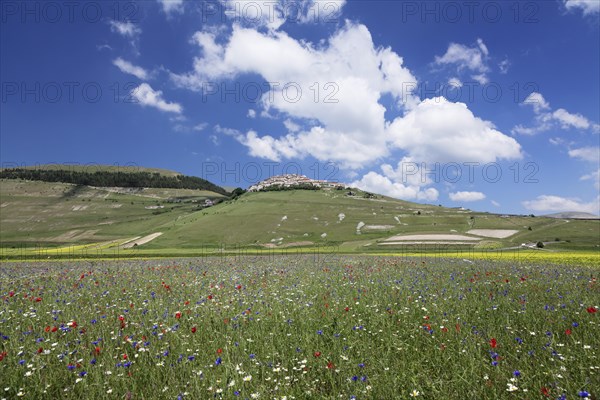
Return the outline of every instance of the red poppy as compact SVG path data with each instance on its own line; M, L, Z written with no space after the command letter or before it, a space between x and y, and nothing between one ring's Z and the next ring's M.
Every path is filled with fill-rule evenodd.
M212 295L208 295L208 300L212 300L213 298L213 296Z
M14 291L10 291L9 293L9 297L13 297L15 293Z
M121 321L125 321L123 320L125 319L123 315L119 315L118 319Z
M349 307L345 307L344 310L346 312L350 311L349 310Z
M51 328L51 332L56 332L58 329L58 327L54 326Z
M542 387L541 390L542 395L547 396L545 397L549 397L550 393L550 390L548 388L544 387Z
M180 319L181 317L181 312L178 311L175 313L175 317L176 319Z
M490 339L489 343L492 348L496 348L497 346L497 340L495 338L491 338L493 339Z
M242 287L243 286L238 284L236 287L237 290L240 290Z
M321 356L321 352L317 351L314 352L314 357L317 358Z
M596 313L597 311L597 309L596 308L592 306L593 307L588 307L587 310L588 313Z
M1 352L0 355L0 361L1 361L7 356L7 352L5 351L3 352Z
M45 332L49 332L51 328L50 326L46 326L45 328Z
M129 359L128 358L128 355L127 354L123 354L122 358L125 360Z
M223 350L220 348L217 349L217 354L222 354Z
M42 298L41 297L37 297L36 299L35 297L35 302L41 302L42 300Z
M195 326L191 328L191 332L194 333L196 333L197 329Z
M102 349L98 346L96 346L94 352L98 355L100 354L101 350Z
M566 329L565 332L566 335L571 335L571 333L572 333L570 329Z
M39 354L43 352L43 348L41 346L39 349L38 347L37 353Z
M327 367L329 369L334 369L335 367L335 366L332 362L328 362Z

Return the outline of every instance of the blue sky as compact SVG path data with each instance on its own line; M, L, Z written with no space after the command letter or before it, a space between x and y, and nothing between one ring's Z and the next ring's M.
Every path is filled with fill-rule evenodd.
M400 1L179 1L150 0L114 2L1 2L1 160L4 167L53 163L136 165L171 169L210 180L221 185L246 187L272 174L299 172L312 178L335 180L401 199L494 212L543 214L560 211L584 211L599 214L600 128L600 3L596 0L496 1L472 2Z

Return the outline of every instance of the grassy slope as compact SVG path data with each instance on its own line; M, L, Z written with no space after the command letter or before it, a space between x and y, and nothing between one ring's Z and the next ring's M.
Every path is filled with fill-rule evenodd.
M553 241L557 238L561 239L560 243L551 243L547 248L571 248L597 250L598 240L600 236L600 221L566 221L547 218L517 217L504 218L496 215L412 203L379 196L378 199L365 199L361 197L347 197L343 191L291 191L285 192L249 193L234 202L230 202L181 218L165 228L163 236L148 244L147 248L164 248L191 247L209 243L238 244L245 245L271 243L273 239L283 238L282 243L309 241L315 244L333 243L344 246L348 250L367 249L363 246L371 243L371 248L381 250L382 246L376 246L377 241L395 234L428 233L464 233L473 228L506 229L520 230L518 234L506 239L488 239L497 247L517 246L524 242ZM363 228L360 236L356 232L357 224L361 221L368 225L390 225L389 229L381 231L369 231ZM338 217L342 212L346 216L341 222ZM327 232L326 239L320 236ZM398 217L400 224L393 218Z
M157 226L176 219L180 216L188 214L198 206L194 203L166 203L168 198L180 198L186 200L223 197L213 192L180 189L145 189L124 194L112 192L101 188L79 187L71 184L40 182L31 182L16 180L0 180L0 240L3 246L30 244L43 246L70 243L96 242L127 237L140 236L155 232ZM153 210L144 208L161 203L166 208L159 210Z
M378 241L396 234L431 233L464 233L473 228L512 229L519 230L518 234L504 240L488 239L484 245L499 248L517 246L524 242L552 242L545 249L570 249L598 251L600 232L600 221L585 221L524 217L503 218L497 215L411 203L380 196L376 199L366 199L361 196L349 197L342 191L298 191L249 193L234 201L228 201L214 207L197 211L197 204L188 201L194 198L201 201L207 197L220 197L211 192L175 189L151 189L123 194L111 192L100 188L78 187L68 184L3 180L0 183L0 242L2 247L21 246L59 246L121 240L158 232L164 235L138 248L152 254L185 252L205 246L234 245L250 246L271 243L273 239L283 238L282 244L297 242L312 242L313 246L334 245L345 251L394 251L398 248L376 245ZM359 221L369 225L390 225L388 229L381 231L370 231L363 228L360 235L355 231ZM176 197L188 202L167 204L166 199ZM166 207L161 210L144 209L158 203ZM341 213L346 215L341 222L337 216ZM562 240L554 244L556 237Z

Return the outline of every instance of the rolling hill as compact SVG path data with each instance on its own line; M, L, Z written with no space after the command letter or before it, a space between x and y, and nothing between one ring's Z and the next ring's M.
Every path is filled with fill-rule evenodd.
M1 179L0 184L0 256L7 257L17 252L44 251L48 254L60 254L65 249L72 251L76 249L100 255L118 251L136 250L148 255L175 254L192 254L200 249L234 248L267 249L311 248L332 245L349 252L386 252L413 246L446 247L460 249L503 249L536 248L540 241L544 251L576 250L599 251L600 221L500 215L403 201L354 189L293 190L246 193L233 200L215 192L184 189L93 187L63 183ZM207 207L206 200L217 203Z

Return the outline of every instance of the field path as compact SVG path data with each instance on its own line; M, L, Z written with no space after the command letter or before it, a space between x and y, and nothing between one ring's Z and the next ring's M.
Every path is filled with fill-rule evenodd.
M123 248L131 248L135 246L136 245L142 245L149 242L162 235L162 232L158 232L151 234L136 240L129 242L124 245L123 244Z

